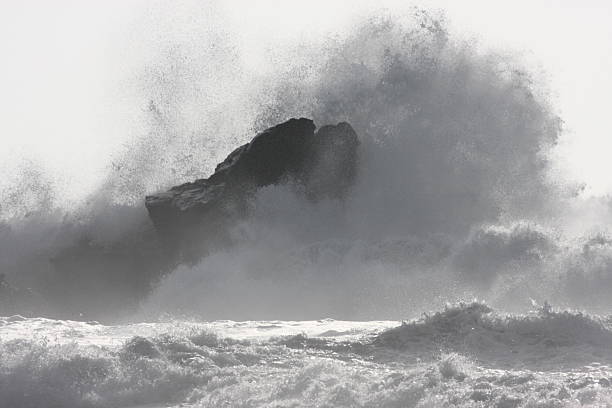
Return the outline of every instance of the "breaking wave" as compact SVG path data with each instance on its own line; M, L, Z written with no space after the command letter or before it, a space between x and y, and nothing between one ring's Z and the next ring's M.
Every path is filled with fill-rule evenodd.
M100 187L69 208L62 207L61 189L34 164L24 165L21 177L1 187L0 266L5 274L3 312L87 319L115 319L137 312L136 318L149 318L167 313L214 318L401 318L446 301L477 297L505 310L525 310L531 299L548 299L558 305L601 311L610 305L606 290L612 285L607 232L565 236L563 232L565 208L577 188L553 177L550 154L561 133L561 122L542 87L514 58L481 48L448 31L442 17L418 10L397 17L384 13L358 22L349 33L271 49L269 69L255 72L243 63L233 39L220 18L213 22L199 12L190 17L188 41L180 26L174 36L157 26L164 15L163 6L139 23L157 35L129 45L146 51L142 71L134 73L133 91L141 95L144 128L109 164L108 175ZM192 265L174 265L167 255L141 204L145 194L206 175L228 152L258 131L291 117L312 117L318 125L349 121L361 138L359 179L345 201L304 202L289 184L262 189L251 204L251 217L233 229L234 247L222 249Z
M530 315L504 315L481 303L466 303L447 307L442 311L388 330L389 322L339 322L331 320L306 322L276 321L242 322L222 321L205 323L178 321L106 327L95 322L77 322L13 317L0 321L6 335L0 342L0 406L39 407L165 406L212 407L227 404L247 407L271 404L282 406L395 407L459 406L566 407L585 405L606 406L611 402L610 373L612 332L601 318L578 313L553 311L548 305Z
M612 406L612 279L612 233L608 228L612 207L607 197L587 202L579 198L580 187L558 178L553 158L563 125L540 80L530 75L517 58L484 48L448 30L443 16L417 9L404 13L383 12L356 22L348 31L270 47L260 67L251 66L237 37L224 22L222 3L175 3L147 8L122 48L126 66L138 66L124 85L134 116L133 137L109 159L106 175L96 188L71 199L75 189L49 177L40 163L24 158L0 179L0 317L0 361L0 407L207 407L230 406L441 407L542 407ZM247 204L249 216L234 223L228 232L230 243L191 263L176 263L143 207L144 195L208 175L228 153L260 131L292 117L312 117L318 126L348 121L360 137L358 178L344 199L307 200L291 182L261 188Z
M485 362L516 368L528 368L543 370L572 368L584 366L593 361L598 361L604 364L612 363L612 332L607 320L577 312L555 311L547 304L531 314L525 315L499 315L485 304L475 302L449 306L444 311L425 316L418 321L406 322L397 328L391 329L379 335L374 341L376 345L404 351L417 352L443 350L460 353Z

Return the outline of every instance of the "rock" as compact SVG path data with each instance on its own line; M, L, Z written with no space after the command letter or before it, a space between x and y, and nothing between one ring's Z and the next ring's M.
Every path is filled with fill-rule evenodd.
M322 198L342 198L353 182L356 174L358 138L351 126L344 122L334 126L324 126L315 132L315 125L311 119L293 119L268 129L254 137L250 142L237 148L222 162L217 165L214 174L207 178L173 187L168 191L147 196L145 204L153 223L166 242L186 258L197 258L204 255L212 239L217 244L227 243L229 239L227 233L228 223L243 218L248 213L248 201L260 187L288 182L293 182L301 186L307 199L316 201Z

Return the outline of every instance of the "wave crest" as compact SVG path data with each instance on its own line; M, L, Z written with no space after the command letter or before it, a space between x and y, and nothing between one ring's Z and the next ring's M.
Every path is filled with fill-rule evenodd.
M375 345L403 351L431 352L442 349L466 353L484 361L501 363L505 365L536 365L540 368L582 365L604 358L607 362L612 362L612 332L606 322L597 317L570 311L555 311L547 304L534 313L522 315L499 315L487 305L479 302L470 302L446 307L443 311L428 315L419 320L404 323L400 326L381 333L374 341Z

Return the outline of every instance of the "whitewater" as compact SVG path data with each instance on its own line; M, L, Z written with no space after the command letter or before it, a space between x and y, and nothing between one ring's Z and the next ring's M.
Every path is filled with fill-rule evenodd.
M3 407L296 407L542 407L609 406L612 402L612 340L611 319L577 313L555 311L547 305L526 315L498 314L483 303L473 302L450 306L413 321L340 321L329 319L314 321L172 321L108 326L95 322L82 322L13 316L0 320L1 344L0 393Z
M0 172L0 408L323 407L612 407L612 205L609 197L583 198L584 185L565 177L557 148L566 134L544 74L535 73L514 53L488 49L448 28L443 14L410 7L350 17L335 31L256 42L227 17L225 2L184 2L138 6L137 16L108 44L110 84L103 104L96 100L96 109L109 105L118 111L101 131L124 133L121 146L96 158L106 166L95 177L93 168L75 168L64 178L34 155L3 155ZM316 200L293 178L259 186L241 204L242 217L228 218L218 237L202 222L203 235L185 235L181 247L148 214L144 199L180 186L200 185L233 150L290 118L305 118L318 129L330 124L353 129L358 141L351 152L350 183ZM338 161L328 157L321 181L329 181ZM75 135L75 151L93 151ZM49 97L62 106L62 95Z

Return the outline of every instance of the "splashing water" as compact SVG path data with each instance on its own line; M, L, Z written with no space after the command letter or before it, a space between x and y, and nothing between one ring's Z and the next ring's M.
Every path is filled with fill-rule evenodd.
M71 407L126 406L175 406L202 407L226 405L237 406L325 406L352 407L505 406L520 407L547 406L606 406L612 401L610 392L612 332L608 323L594 316L545 309L531 315L499 315L483 303L455 305L417 321L405 322L400 326L391 321L349 322L331 320L309 321L220 321L203 323L178 321L105 327L95 322L61 321L12 317L2 321L0 406L36 407L41 405ZM26 332L37 334L33 337L22 337Z
M452 36L441 17L418 11L408 16L388 16L365 19L343 34L268 51L272 63L265 69L251 70L222 22L198 15L185 24L188 36L159 34L152 40L137 40L152 48L131 83L144 116L137 136L109 160L107 176L95 191L85 191L77 202L66 202L59 182L49 179L38 163L25 161L0 184L0 315L11 316L0 319L0 407L39 407L275 406L420 407L458 406L535 407L610 406L612 334L609 313L612 282L612 240L604 227L576 229L577 186L554 177L551 157L561 132L561 122L542 87L515 59ZM312 117L318 126L347 120L361 138L358 178L345 200L306 201L290 182L260 189L249 204L249 216L232 227L233 243L191 264L173 264L141 204L146 194L207 175L226 154L261 130L292 117ZM474 297L488 302L460 303L433 314L418 315L446 303ZM530 299L590 313L543 308L530 312ZM597 205L600 224L611 207L605 200ZM157 25L155 14L142 24Z
M133 311L152 288L156 292L145 301L143 313L175 312L216 317L289 317L315 318L330 313L339 318L403 317L412 310L433 306L441 301L475 295L507 307L526 304L528 298L550 298L562 305L584 307L576 298L538 290L547 286L550 265L560 266L561 281L570 281L577 271L555 253L567 239L551 231L562 227L557 224L572 187L550 179L548 156L560 133L560 121L532 78L512 58L482 50L449 34L442 19L417 10L405 19L385 16L367 19L342 37L302 44L297 50L272 51L275 63L273 70L256 74L243 67L229 35L220 24L193 34L202 40L196 43L171 37L163 47L156 43L152 58L134 84L144 94L147 131L114 159L104 184L74 209L62 210L57 192L40 171L23 172L26 182L16 182L3 190L4 223L0 233L3 269L15 287L27 287L48 314L76 318L106 318L116 315L116 308ZM293 116L313 117L318 125L349 121L361 138L359 179L345 201L306 202L287 185L262 189L252 203L251 217L235 228L236 245L190 266L169 264L141 204L146 193L206 175L225 154L252 133ZM606 261L578 261L586 275ZM513 303L507 300L527 285L530 292ZM236 300L229 311L222 300L225 295ZM599 296L592 306L605 308L609 303ZM591 236L571 245L579 249ZM278 309L290 299L292 306ZM426 300L417 293L430 293ZM593 276L600 284L606 278Z

